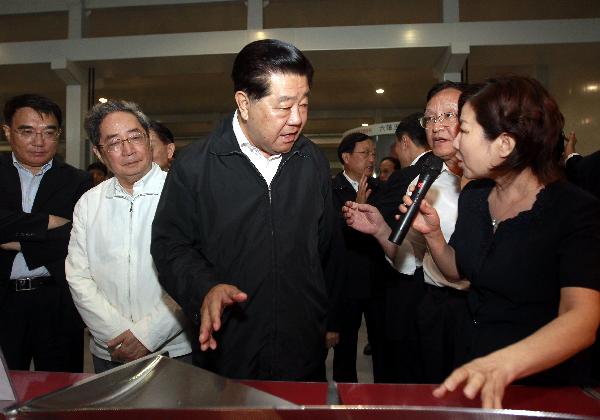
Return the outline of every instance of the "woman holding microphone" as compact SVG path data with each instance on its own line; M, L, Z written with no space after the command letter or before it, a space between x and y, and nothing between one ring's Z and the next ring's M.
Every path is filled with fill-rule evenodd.
M587 385L590 379L589 354L584 350L594 342L600 318L600 201L561 179L555 147L565 122L555 101L536 79L512 76L492 79L460 98L460 132L454 143L466 178L474 179L465 186L460 196L456 229L448 244L440 231L438 213L424 200L411 227L423 234L436 264L447 278L456 281L466 277L471 283L468 302L471 317L464 330L464 365L456 369L433 393L438 398L461 387L467 397L474 398L480 393L483 408L500 408L505 387L515 381L538 385ZM381 242L391 230L373 207L348 202L344 208L348 224L356 229L376 236ZM404 197L405 206L411 204L410 198Z

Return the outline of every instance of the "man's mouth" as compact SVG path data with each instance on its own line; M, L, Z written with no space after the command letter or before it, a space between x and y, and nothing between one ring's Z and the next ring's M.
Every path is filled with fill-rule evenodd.
M285 143L289 143L295 141L297 134L297 132L292 132L294 133L283 134L280 136L283 140Z

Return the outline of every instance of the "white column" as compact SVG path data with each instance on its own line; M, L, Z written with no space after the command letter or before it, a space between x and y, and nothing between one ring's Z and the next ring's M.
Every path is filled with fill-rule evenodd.
M247 30L259 30L263 29L263 0L247 0Z
M83 126L83 119L87 109L88 82L84 71L74 63L63 59L52 60L51 67L66 85L66 97L65 122L64 126L66 135L66 162L78 168L84 168L86 164L85 153L85 134Z
M459 22L460 18L459 5L459 0L443 0L443 23L450 23Z
M83 0L68 0L68 38L73 39L79 39L83 37L85 33L85 21L86 23L85 9L83 4Z
M437 62L434 68L434 74L439 80L443 81L447 80L457 82L461 82L461 73L467 58L470 52L470 46L465 44L452 43L446 50Z

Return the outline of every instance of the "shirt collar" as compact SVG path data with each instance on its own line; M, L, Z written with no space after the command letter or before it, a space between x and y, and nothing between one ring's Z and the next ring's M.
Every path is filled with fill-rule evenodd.
M359 186L359 182L355 181L349 177L345 170L344 169L343 174L344 176L352 186L355 191L358 191Z
M232 123L234 134L239 146L242 151L245 149L250 151L255 154L259 155L268 160L277 159L281 157L281 154L272 155L268 157L265 157L259 148L258 148L248 140L243 131L237 117L238 115L237 109L234 113Z
M30 170L24 166L21 162L18 161L13 151L12 156L13 164L19 169L26 171L34 175ZM41 176L45 174L52 166L53 162L53 158L51 160L42 166L40 171L37 173L35 175Z

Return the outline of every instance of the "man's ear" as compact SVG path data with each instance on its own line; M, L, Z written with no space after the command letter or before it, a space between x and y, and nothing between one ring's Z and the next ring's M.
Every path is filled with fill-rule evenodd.
M169 143L167 146L167 156L169 160L173 158L175 150L175 144L173 143Z
M344 164L348 164L349 160L349 155L351 154L347 152L343 152L341 156L342 156L342 160L344 161Z
M509 156L512 152L516 146L516 142L514 138L510 135L506 133L502 133L497 140L499 140L499 145L498 143L500 157L505 158Z
M2 127L5 136L8 141L10 142L11 133L10 128L8 125L4 124L3 123Z
M248 121L249 107L250 99L246 93L242 91L237 91L235 94L235 99L237 106L239 115L244 121Z
M94 145L92 149L95 155L101 163L106 164L103 159L102 155L97 147Z

